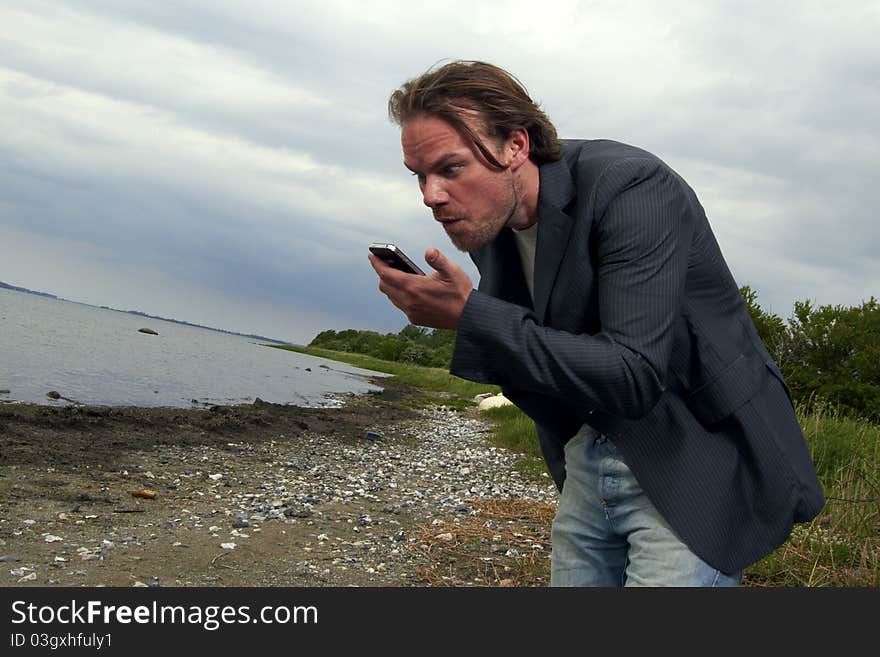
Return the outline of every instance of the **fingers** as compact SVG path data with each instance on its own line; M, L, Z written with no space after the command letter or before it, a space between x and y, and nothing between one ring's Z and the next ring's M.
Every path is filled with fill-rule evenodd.
M381 279L385 279L395 284L401 284L408 281L413 277L413 273L404 272L391 266L380 258L371 253L367 255L372 266Z
M427 249L425 255L425 259L428 264L437 271L442 274L447 274L450 264L449 260L436 248L432 247Z
M435 328L457 328L462 311L472 290L472 284L468 275L456 264L449 260L436 248L431 248L426 251L425 258L429 265L437 271L429 276L415 276L396 270L371 254L368 259L379 277L379 291L389 298L394 306L401 310L413 324Z
M405 299L408 298L407 287L412 284L412 279L416 277L398 270L390 266L381 259L372 254L367 254L371 265L379 277L379 283L378 287L379 291L389 298L394 305L405 312Z
M384 261L373 254L368 252L368 258L372 267L373 267L377 274L381 276L383 275L385 271L391 269Z

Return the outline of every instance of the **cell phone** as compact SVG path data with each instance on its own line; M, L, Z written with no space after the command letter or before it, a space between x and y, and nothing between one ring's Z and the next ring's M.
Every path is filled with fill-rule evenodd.
M370 252L378 257L391 267L410 274L425 275L425 273L400 249L395 244L387 243L372 243L369 247Z

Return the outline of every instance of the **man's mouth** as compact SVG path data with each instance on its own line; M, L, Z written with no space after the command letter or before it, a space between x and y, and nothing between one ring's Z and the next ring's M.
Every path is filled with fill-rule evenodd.
M444 228L448 228L458 223L462 220L461 218L451 217L436 217L436 220L444 225Z

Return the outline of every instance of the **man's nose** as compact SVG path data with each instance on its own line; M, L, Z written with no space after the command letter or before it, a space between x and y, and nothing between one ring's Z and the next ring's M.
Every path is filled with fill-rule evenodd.
M448 196L443 185L443 181L433 176L428 176L425 182L422 190L423 196L423 201L425 205L432 209L444 204L448 201Z

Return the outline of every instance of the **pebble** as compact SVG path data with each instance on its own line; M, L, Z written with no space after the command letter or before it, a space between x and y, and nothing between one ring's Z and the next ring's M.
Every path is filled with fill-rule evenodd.
M478 514L469 500L510 498L555 504L559 494L549 477L539 483L524 477L512 468L519 455L487 443L486 434L491 426L483 420L471 419L448 407L434 407L419 411L418 418L381 427L381 439L342 442L331 433L302 432L295 441L283 439L255 442L229 443L226 447L169 445L162 448L163 469L150 462L150 470L129 466L133 475L154 480L156 487L175 491L177 498L194 500L192 509L174 508L151 529L161 537L164 532L190 530L228 535L244 543L266 523L315 525L314 541L303 546L292 570L329 583L345 582L347 568L376 576L374 581L394 585L407 579L400 572L414 573L413 557L425 551L409 537L405 523L431 524L439 541L454 541L454 527L461 519ZM69 548L84 561L102 561L109 551L123 550L130 544L143 545L135 536L117 537L109 524L105 539ZM230 467L230 447L236 451L236 461L247 462L247 468ZM498 554L514 554L510 545L497 545ZM222 550L235 550L237 542L220 542ZM52 534L40 534L48 542L64 540ZM338 564L330 571L323 564L324 560ZM26 519L27 532L37 521ZM173 545L176 549L188 547L177 540ZM30 576L31 571L22 571L18 577ZM487 556L496 551L487 545Z

